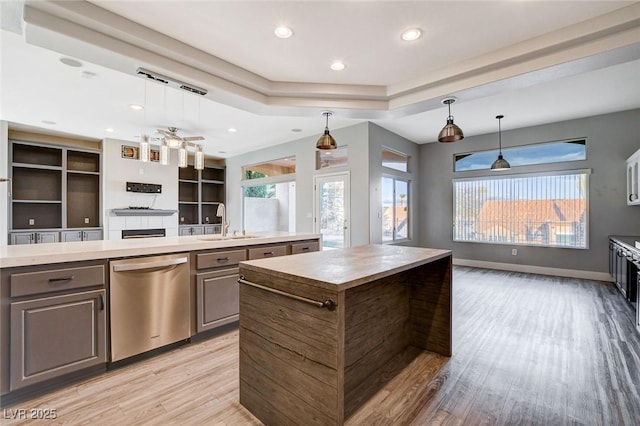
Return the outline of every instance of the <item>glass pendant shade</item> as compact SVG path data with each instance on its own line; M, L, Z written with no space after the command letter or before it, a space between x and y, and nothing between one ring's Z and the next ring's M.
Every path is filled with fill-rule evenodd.
M160 148L160 164L163 165L168 165L170 161L170 149L166 140L163 139L162 144Z
M178 150L178 167L182 168L187 167L187 150L183 142L182 144Z
M203 170L204 168L204 156L203 152L201 148L198 148L198 149L195 154L195 158L194 167L197 170Z
M139 150L139 157L142 162L149 162L150 160L150 147L149 136L147 135L141 135L140 137Z
M446 125L443 127L438 136L438 141L443 143L454 142L464 139L464 135L462 129L455 124L454 123L454 118L451 114L451 110L450 105L456 101L456 98L445 98L440 102L448 106L449 116L448 114Z
M505 117L503 115L499 115L495 117L498 119L499 125L499 153L498 157L491 166L490 171L502 171L509 170L511 167L507 160L505 160L502 154L501 149L501 119Z
M330 134L328 126L328 117L333 114L327 111L322 113L326 118L326 124L325 128L324 133L318 140L316 144L316 149L329 150L337 148L337 144L334 138Z

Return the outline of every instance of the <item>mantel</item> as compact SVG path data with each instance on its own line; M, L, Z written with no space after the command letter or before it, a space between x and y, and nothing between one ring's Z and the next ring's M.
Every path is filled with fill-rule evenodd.
M112 213L117 216L170 216L178 212L177 210L149 209L128 209L111 209Z

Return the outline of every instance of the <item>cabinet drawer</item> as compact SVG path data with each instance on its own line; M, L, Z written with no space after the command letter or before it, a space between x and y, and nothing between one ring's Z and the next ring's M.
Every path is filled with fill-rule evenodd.
M10 293L11 297L17 297L50 292L67 290L95 286L105 286L105 269L104 265L96 265L73 268L63 268L36 272L18 273L11 274L10 281L11 285Z
M287 254L287 245L275 245L273 246L268 246L257 248L253 248L248 250L249 254L249 260L268 258L272 257L283 256Z
M215 328L232 322L237 321L239 312L239 301L238 268L231 268L212 272L202 273L196 274L197 291L197 307L196 311L197 317L197 333Z
M246 250L241 250L219 251L215 252L201 253L196 255L196 269L203 269L219 267L226 267L238 265L240 261L246 260Z
M291 243L291 255L296 254L310 252L319 250L319 245L318 241L305 241L307 242Z

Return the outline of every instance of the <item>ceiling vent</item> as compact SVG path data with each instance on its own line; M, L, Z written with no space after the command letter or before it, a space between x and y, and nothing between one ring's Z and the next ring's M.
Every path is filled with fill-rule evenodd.
M191 92L197 94L204 96L209 92L205 89L201 88L194 85L191 85L183 82L149 70L142 68L137 68L137 75L160 83L165 84L171 87L177 88Z

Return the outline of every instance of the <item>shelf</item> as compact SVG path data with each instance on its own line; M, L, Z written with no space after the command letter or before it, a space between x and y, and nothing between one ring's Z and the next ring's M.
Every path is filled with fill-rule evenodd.
M186 168L179 169L179 225L215 225L221 223L221 218L216 216L218 205L224 202L225 184L224 180L225 174L225 167L207 167L200 171L194 169L192 165Z
M58 148L52 148L36 145L17 143L13 143L12 158L13 163L18 163L47 166L62 166L62 149Z
M67 172L70 176L71 174L76 175L85 175L100 176L100 172L79 171L75 170L67 170Z
M12 226L12 230L25 229L62 228L62 207L61 203L13 203L12 210L12 214L13 221ZM33 220L33 224L30 224L30 220Z
M194 170L193 166L189 166L184 168L179 168L179 180L184 180L195 181L197 182L199 177L198 172L198 170Z
M12 199L13 203L32 204L60 204L63 202L60 200L32 200L16 199Z
M217 167L207 167L200 172L202 173L201 177L203 180L220 181L225 181L225 169Z
M214 180L207 180L203 179L202 182L204 184L211 184L220 185L224 185L225 183L224 181Z
M69 150L67 152L67 171L88 172L100 172L100 155L97 153Z
M99 226L100 220L100 213L99 209L100 201L99 197L100 191L100 180L99 175L94 174L74 173L67 176L67 227L74 227Z
M179 180L180 183L185 183L196 184L199 182L196 180L180 179Z
M62 200L62 176L61 171L57 170L37 169L14 168L12 179L12 190L14 198L20 200L46 200L57 201Z
M13 162L12 165L15 168L31 169L50 170L60 171L63 169L62 166L58 166L42 165L26 163L18 162Z
M190 205L198 205L198 202L196 201L179 201L179 204Z
M170 216L179 211L175 210L150 209L112 209L111 212L117 216Z

